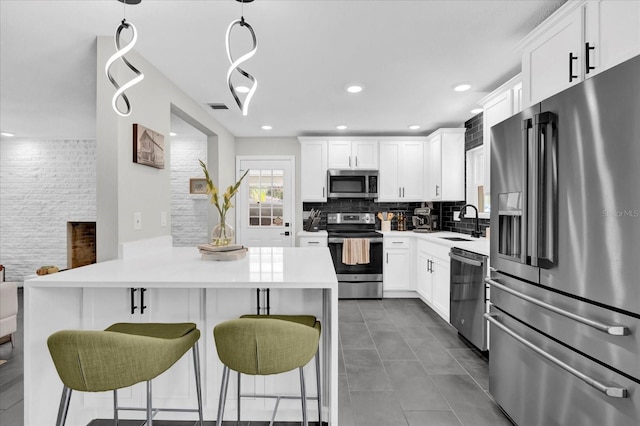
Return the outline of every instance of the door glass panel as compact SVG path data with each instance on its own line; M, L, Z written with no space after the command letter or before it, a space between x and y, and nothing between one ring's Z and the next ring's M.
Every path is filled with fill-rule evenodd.
M260 170L250 170L248 177L249 179L249 201L248 205L249 213L249 227L283 227L283 216L284 170L278 169L262 169Z

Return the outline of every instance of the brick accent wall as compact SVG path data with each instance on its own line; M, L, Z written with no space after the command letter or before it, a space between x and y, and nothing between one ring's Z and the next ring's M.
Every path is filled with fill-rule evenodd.
M24 277L33 274L42 265L55 265L62 269L67 268L67 221L81 221L96 222L96 140L11 140L3 139L0 143L0 262L7 267L6 281L23 281Z
M172 138L171 142L171 230L174 246L195 246L209 241L208 217L209 200L207 195L189 194L189 179L205 177L197 159L207 162L207 142L205 137L201 139L197 138L184 140Z
M68 231L67 244L67 264L69 268L75 268L95 263L97 259L96 252L96 222L68 222L67 227Z

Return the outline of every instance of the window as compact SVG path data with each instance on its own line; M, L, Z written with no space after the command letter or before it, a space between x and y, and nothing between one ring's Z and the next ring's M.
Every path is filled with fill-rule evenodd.
M249 227L257 227L283 226L283 192L284 170L274 170L262 169L260 170L251 170L248 175L249 181Z
M483 145L466 152L466 202L477 207L479 212L479 217L489 218L490 210L490 194L485 192L485 153ZM474 214L471 208L467 213L473 218Z

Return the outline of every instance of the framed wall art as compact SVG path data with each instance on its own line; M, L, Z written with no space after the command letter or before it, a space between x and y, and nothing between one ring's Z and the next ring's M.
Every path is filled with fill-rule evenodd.
M205 178L190 178L189 187L189 193L192 194L207 194L207 183Z
M164 136L161 134L134 122L133 127L133 162L160 169L164 169Z

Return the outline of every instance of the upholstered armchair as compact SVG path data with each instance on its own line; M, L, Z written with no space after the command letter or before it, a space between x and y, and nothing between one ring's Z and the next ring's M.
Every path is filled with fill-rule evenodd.
M0 343L8 342L7 336L9 336L12 346L15 347L15 343L14 334L17 329L18 299L17 294L17 282L0 282Z

